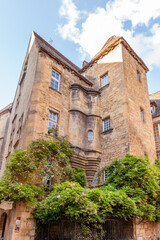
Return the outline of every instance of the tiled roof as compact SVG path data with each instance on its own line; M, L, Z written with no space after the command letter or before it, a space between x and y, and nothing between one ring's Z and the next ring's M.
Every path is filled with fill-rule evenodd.
M156 106L155 111L156 112L152 114L152 117L155 117L160 116L160 91L159 91L157 92L156 92L152 94L149 96L150 100L151 103L155 102Z
M12 107L12 103L8 104L7 106L0 110L0 115L3 114L8 111L11 111Z
M87 77L82 76L79 71L81 69L77 66L67 58L58 51L47 42L41 37L36 33L33 30L33 33L38 44L40 48L43 48L41 49L46 51L46 52L54 57L66 65L74 71L75 71L75 72L79 77L85 81L90 85L92 85L92 82L89 81L89 79L87 79Z

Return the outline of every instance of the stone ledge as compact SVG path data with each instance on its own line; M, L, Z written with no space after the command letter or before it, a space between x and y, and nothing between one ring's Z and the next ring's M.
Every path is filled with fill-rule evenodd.
M113 130L113 128L111 128L108 130L101 133L104 134L108 134L112 132Z
M99 89L99 90L101 93L103 89L104 91L104 89L109 87L110 83L107 84Z
M63 94L61 92L56 90L50 86L48 87L57 93L61 95Z

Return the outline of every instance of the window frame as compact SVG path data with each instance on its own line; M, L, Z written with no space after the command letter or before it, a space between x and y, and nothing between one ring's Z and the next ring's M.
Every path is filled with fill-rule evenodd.
M88 130L88 140L89 142L93 141L93 131L92 130ZM89 136L89 133L92 133L92 136ZM90 139L90 137L91 137L91 138Z
M61 75L60 73L53 69L52 70L51 77L50 86L51 88L59 92L60 87L60 83ZM57 83L58 84L58 88L55 87L55 83ZM59 79L56 78L57 74L59 77ZM53 76L53 71L55 74L55 76Z
M111 126L111 124L110 117L108 117L104 119L103 122L103 132L104 132L108 131L112 129ZM109 124L106 125L109 125L109 129L108 126L106 130L105 128L105 121L106 121L109 120Z
M108 72L105 73L105 74L100 77L100 87L102 88L108 85L109 85L109 79ZM102 87L102 79L104 79L107 75L107 83L105 83Z
M141 81L141 75L139 70L137 70L137 78L140 83Z
M140 107L140 111L141 121L144 122L145 122L145 116L144 109ZM142 114L143 112L143 116Z
M54 129L56 129L58 125L58 121L59 113L56 111L52 109L49 109L48 125L48 132L49 134L49 130L53 129L53 126L55 126ZM56 115L56 120L52 120L54 119L50 117L50 114L52 114ZM51 122L52 123L54 124L51 126L49 126Z
M160 161L160 151L157 151L157 159L159 159Z
M160 138L160 122L156 123L154 123L153 126L154 133L155 141L158 141Z

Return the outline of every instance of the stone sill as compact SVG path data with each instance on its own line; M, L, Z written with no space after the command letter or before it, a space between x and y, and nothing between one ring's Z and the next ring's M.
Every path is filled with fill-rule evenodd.
M109 82L108 84L107 84L99 89L100 92L106 88L108 88L110 84Z
M61 95L63 94L61 92L56 90L50 86L48 87L57 93Z
M101 133L104 134L108 134L112 132L113 130L113 128L111 128L108 130Z

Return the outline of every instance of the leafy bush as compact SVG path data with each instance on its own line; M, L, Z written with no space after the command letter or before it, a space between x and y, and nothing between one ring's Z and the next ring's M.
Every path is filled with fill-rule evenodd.
M114 160L110 165L105 168L106 174L106 180L104 184L106 186L110 185L117 190L123 190L135 203L137 207L137 216L153 221L160 221L159 214L160 200L160 180L159 182L160 174L160 165L158 159L153 167L150 163L147 157L142 158L127 154L125 158L119 159Z
M84 188L77 183L66 182L59 185L55 185L52 190L50 194L36 207L33 213L35 219L42 223L42 224L48 222L59 219L68 219L72 221L75 221L81 224L82 231L85 225L85 229L94 228L100 228L102 223L108 218L112 217L119 218L130 219L134 217L136 213L136 206L133 200L128 197L122 190L118 191L109 191L105 188L101 189L96 188L94 189L88 189Z
M83 186L86 184L86 180L84 170L80 169L72 169L70 162L72 155L71 145L67 139L63 137L60 137L55 140L51 139L47 140L43 139L39 139L32 142L26 150L21 149L14 152L11 156L6 166L6 170L0 183L0 200L21 201L25 201L32 204L37 202L44 194L49 187L48 184L60 184L61 182L74 180L75 181L79 181Z

